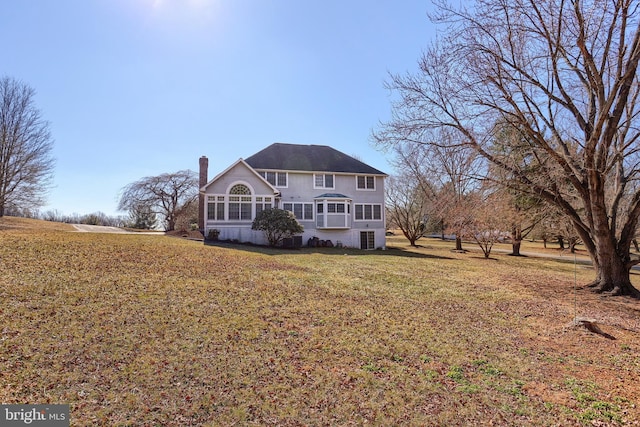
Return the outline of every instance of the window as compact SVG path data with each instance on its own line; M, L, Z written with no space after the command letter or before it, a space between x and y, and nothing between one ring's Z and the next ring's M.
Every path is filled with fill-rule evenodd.
M355 220L382 220L382 206L379 204L355 204Z
M305 203L304 206L304 218L307 219L313 220L313 204L309 203Z
M283 209L294 213L296 219L301 220L313 220L313 203L283 203Z
M362 190L375 190L375 177L373 176L367 176L361 175L363 176L358 176L356 177L357 183L357 189Z
M272 202L273 201L272 197L262 197L258 196L260 197L256 197L256 204L255 202L256 210L256 215L261 211L270 209L273 207Z
M245 195L251 195L251 193L250 189L246 186L242 184L237 184L232 187L229 193L231 194L238 195L236 194Z
M346 211L344 202L339 202L341 203L327 203L327 209L328 213L345 213Z
M216 220L220 221L224 220L225 210L225 196L207 196L207 220Z
M273 172L269 171L267 172L259 172L260 175L272 185L278 187L287 187L287 172Z
M232 187L230 191L229 202L229 211L228 209L229 220L251 220L252 206L252 200L250 188L242 184L237 184Z
M332 174L314 174L314 188L322 188L333 189L334 187L334 175Z

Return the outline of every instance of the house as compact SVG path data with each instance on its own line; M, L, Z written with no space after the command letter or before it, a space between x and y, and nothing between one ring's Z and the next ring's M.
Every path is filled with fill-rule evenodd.
M216 229L220 240L234 240L259 244L267 244L263 232L250 229L257 212L274 207L291 211L304 228L302 240L298 237L297 242L305 245L309 242L330 241L332 245L365 249L385 248L385 236L384 181L386 174L356 159L328 146L275 143L248 158L238 160L208 182L207 177L208 161L206 157L200 158L200 228L205 236Z

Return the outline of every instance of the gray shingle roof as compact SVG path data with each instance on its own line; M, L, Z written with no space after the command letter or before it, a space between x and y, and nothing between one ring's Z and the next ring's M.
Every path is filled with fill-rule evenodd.
M328 146L320 145L302 145L296 144L274 143L246 159L245 162L255 169L303 171L366 174L382 175L386 174L356 159Z

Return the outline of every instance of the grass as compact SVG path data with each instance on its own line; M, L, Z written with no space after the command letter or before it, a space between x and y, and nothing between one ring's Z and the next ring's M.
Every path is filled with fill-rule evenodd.
M551 260L511 257L495 252L488 261L474 253L458 254L437 240L420 242L424 247L411 248L397 236L388 240L394 250L367 252L322 248L287 251L231 245L206 246L201 243L162 236L73 233L67 226L3 217L0 228L0 403L70 403L72 425L467 425L618 425L639 423L640 373L640 304L624 298L605 298L574 288L574 273L581 284L592 278L589 268ZM603 329L618 338L614 341L568 326L574 315L596 318Z

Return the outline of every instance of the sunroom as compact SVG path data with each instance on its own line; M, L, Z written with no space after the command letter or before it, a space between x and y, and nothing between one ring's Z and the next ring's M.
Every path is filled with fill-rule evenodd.
M348 229L352 227L351 210L351 205L352 199L345 195L337 193L325 193L314 198L316 217L316 229Z

